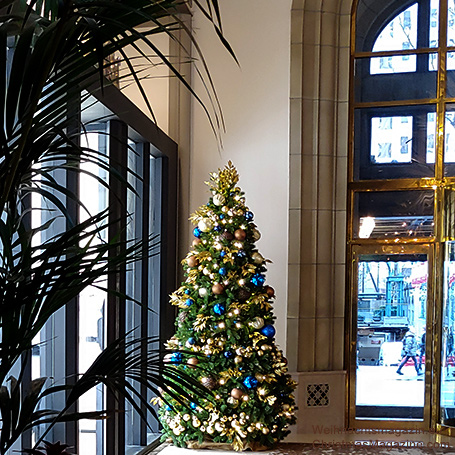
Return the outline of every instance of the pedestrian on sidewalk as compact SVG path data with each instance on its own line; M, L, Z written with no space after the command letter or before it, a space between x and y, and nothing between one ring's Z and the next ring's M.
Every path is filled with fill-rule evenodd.
M404 375L401 371L402 368L410 358L414 361L414 366L418 375L422 374L420 370L418 362L416 356L417 354L418 344L416 340L415 335L411 329L406 334L403 340L403 345L402 354L403 358L396 372L400 375Z

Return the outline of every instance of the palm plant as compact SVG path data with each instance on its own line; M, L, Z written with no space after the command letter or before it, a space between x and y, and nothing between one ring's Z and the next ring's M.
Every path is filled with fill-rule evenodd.
M156 392L159 386L175 398L188 399L204 392L194 381L175 372L172 365L163 363L159 353L150 349L147 355L143 355L144 342L150 346L157 340L120 339L103 351L86 373L71 383L52 385L44 378L34 379L25 387L24 370L34 339L50 317L89 285L102 286L100 279L135 261L144 254L144 244L140 242L125 243L121 236L109 241L98 241L102 231L110 222L108 210L89 216L82 222L72 219L63 200L81 204L77 196L54 178L54 170L59 169L69 173L78 173L82 162L93 162L113 175L121 175L112 164L106 162L99 152L81 144L82 125L75 129L70 106L80 102L82 92L98 86L101 91L107 82L102 72L112 64L108 57L116 51L128 70L118 77L132 76L146 100L139 77L125 51L127 45L139 50L138 42L145 44L191 92L191 88L153 41L154 35L165 34L174 39L177 28L189 33L177 12L185 1L173 0L14 0L0 0L0 152L0 409L2 424L0 436L0 454L5 454L22 433L38 425L83 418L100 418L106 415L106 410L83 413L76 412L74 406L82 395L98 384L123 395L140 415L144 416L143 409L153 412L153 407L130 385L129 378ZM232 53L222 34L217 0L209 0L204 4L194 0L195 5L211 23L227 49ZM54 207L46 221L31 228L31 194L37 194ZM200 54L201 73L215 109L208 119L216 133L223 122L207 69ZM64 409L41 409L39 405L46 397L63 391L67 394ZM48 236L44 243L36 244L35 237L49 231L58 218L66 218L66 231ZM137 26L145 22L150 24L148 31L137 32ZM21 365L19 375L11 376L12 366ZM12 39L15 43L12 55L6 53ZM146 244L148 253L154 239Z

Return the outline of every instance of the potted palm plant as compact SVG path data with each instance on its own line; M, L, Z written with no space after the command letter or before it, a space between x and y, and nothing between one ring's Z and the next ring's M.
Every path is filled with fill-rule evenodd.
M141 416L154 411L147 398L129 386L128 377L156 392L159 386L178 399L204 393L204 389L162 361L160 353L149 348L144 356L144 344L152 346L153 339L120 338L105 349L83 375L62 384L54 385L46 378L28 379L26 372L35 338L51 316L73 299L87 286L99 284L100 277L112 274L149 252L150 243L125 241L121 236L105 241L95 241L110 222L108 210L88 216L82 222L70 218L66 208L67 203L80 204L79 195L53 177L57 168L65 172L80 172L80 162L89 161L105 168L113 176L120 174L97 151L81 144L80 137L84 130L83 124L74 129L75 119L70 108L81 101L81 93L110 85L103 75L116 62L108 57L117 52L127 71L118 77L130 76L134 79L146 99L139 76L125 50L128 45L139 49L139 41L158 57L188 89L192 89L166 56L154 43L154 35L165 34L172 37L175 30L182 28L190 34L179 17L179 10L186 1L175 0L0 0L0 233L0 410L2 425L0 432L0 454L6 454L22 434L40 424L51 426L58 422L73 419L105 417L110 409L79 413L75 406L81 396L98 384L124 396ZM194 4L212 24L228 51L232 53L222 34L217 0L208 0L204 5L196 0ZM52 203L52 213L36 227L30 224L32 208L30 201L34 194ZM65 405L59 409L42 409L40 404L44 398L57 393L65 393ZM36 236L48 230L56 220L66 218L66 229L48 236L48 240L37 244ZM28 453L41 453L38 448L46 436L46 431ZM65 452L66 447L45 442L45 449L61 448ZM136 30L144 22L151 24L147 32ZM205 86L213 89L209 77ZM216 113L212 124L217 125Z

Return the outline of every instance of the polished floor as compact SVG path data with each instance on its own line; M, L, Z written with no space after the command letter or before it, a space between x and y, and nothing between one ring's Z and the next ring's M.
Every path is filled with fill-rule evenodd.
M443 448L425 445L424 447L416 446L415 442L402 440L399 446L398 441L393 440L388 443L379 441L358 441L352 444L348 442L338 444L334 441L326 441L326 444L318 443L281 443L275 448L267 451L259 452L248 451L248 455L252 454L263 455L370 455L432 455L455 454L455 446ZM178 448L172 445L166 445L158 448L156 452L160 455L226 455L226 450L200 450Z

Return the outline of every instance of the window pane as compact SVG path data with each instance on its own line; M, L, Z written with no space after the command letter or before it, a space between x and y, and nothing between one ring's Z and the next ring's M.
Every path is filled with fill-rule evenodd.
M445 254L443 283L444 287L442 324L441 372L441 385L440 406L441 424L451 426L455 426L455 405L454 401L455 385L455 346L454 342L455 326L455 242L447 242Z
M386 191L384 192L360 192L356 194L355 201L354 238L363 238L428 237L434 235L434 222L433 218L434 204L434 191Z
M428 264L426 255L400 255L360 255L357 272L357 358L356 381L356 418L393 419L423 419L423 413L425 393L424 375L425 365L425 338Z
M370 159L372 163L410 163L412 157L410 143L412 139L412 116L405 117L373 117L371 120L371 140Z
M371 58L359 58L355 60L355 102L362 102L389 101L436 98L437 74L436 70L437 60L437 54L422 54L418 55L407 55ZM416 66L420 58L422 68L431 68L431 71L422 71L416 72Z
M142 205L143 201L143 182L142 149L133 141L128 139L128 183L132 187L127 189L127 211L128 215L127 234L127 240L132 244L142 239L143 215ZM133 455L145 447L146 443L142 433L143 426L139 415L127 400L125 406L125 436L127 449L126 453ZM142 261L135 261L129 265L126 274L126 294L142 304L146 304L142 297ZM126 301L126 333L131 332L130 338L139 338L144 336L142 324L142 307L135 302ZM128 379L129 384L141 393L141 387L139 382Z
M101 288L107 287L107 277L97 282L97 286L89 286L82 291L79 296L79 362L78 369L79 373L85 372L105 347L106 319L105 320L107 295ZM85 208L81 207L79 215L82 222L90 215L95 215L108 207L108 191L99 181L84 173L80 173L80 199ZM79 452L88 455L102 455L104 451L104 421L86 420L81 420L79 424ZM107 159L105 124L101 124L96 127L92 124L88 133L81 137L81 145L105 154ZM104 408L104 387L99 385L87 392L79 401L79 412L88 412ZM85 162L80 164L82 170L92 173L101 180L108 180L107 171L95 163ZM107 231L106 229L92 242L100 242L107 241Z
M438 47L439 29L439 0L431 0L430 5L430 13L429 36L429 42L430 40L429 47L433 48Z
M425 106L407 106L396 108L386 108L356 109L354 118L355 124L354 151L355 178L360 180L405 178L434 176L435 144L435 131L436 123L435 106L427 105Z
M445 117L445 126L444 149L444 161L445 165L444 170L445 176L451 177L455 176L455 105L453 104L447 106Z
M447 81L446 96L450 98L451 98L455 97L455 52L449 52L447 55Z
M401 56L391 56L377 57L371 58L370 67L370 74L404 73L405 72L416 72L416 55L403 55Z
M455 1L453 0L448 0L448 14L447 35L447 45L450 46L455 46Z
M373 52L397 50L410 49L416 49L417 45L417 23L418 5L416 3L398 15L384 27L375 42L372 50Z

